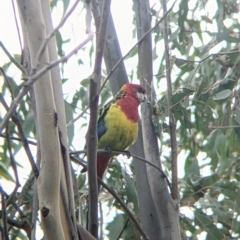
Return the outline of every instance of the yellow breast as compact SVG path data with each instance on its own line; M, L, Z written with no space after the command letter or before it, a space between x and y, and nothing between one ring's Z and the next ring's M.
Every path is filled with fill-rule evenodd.
M126 149L132 145L136 140L138 133L138 122L136 122L130 121L122 111L120 106L115 103L111 105L104 119L106 128L107 128L106 132L99 140L98 144L98 148L101 149L106 147L110 147L113 150L118 151L122 151Z

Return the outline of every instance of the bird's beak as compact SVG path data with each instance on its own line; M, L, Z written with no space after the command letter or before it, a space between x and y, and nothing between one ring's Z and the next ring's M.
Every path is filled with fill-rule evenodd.
M137 92L137 98L140 103L143 102L145 102L147 99L147 95L142 93Z

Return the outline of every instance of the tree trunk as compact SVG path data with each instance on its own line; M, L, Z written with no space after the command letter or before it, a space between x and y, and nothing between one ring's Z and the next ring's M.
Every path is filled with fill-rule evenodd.
M68 157L65 116L63 105L60 76L56 67L39 78L33 85L36 102L36 111L38 136L41 159L41 168L37 183L38 194L42 225L45 239L77 239L77 230L74 213L74 208L70 167L69 162L65 165L63 159ZM29 49L32 69L30 75L35 73L40 69L48 64L52 60L57 58L54 38L50 41L51 47L51 51L46 47L40 56L39 50L46 38L46 28L48 32L52 31L52 27L50 15L50 7L48 1L37 1L19 0L18 4L20 11L23 31L26 36L26 40L25 44ZM68 217L69 212L65 209L70 209L71 218ZM54 87L53 85L52 76L54 79ZM60 183L62 191L60 193ZM69 218L73 222L69 222ZM61 137L59 134L61 131ZM74 223L74 227L71 226Z
M151 166L147 164L147 174L153 199L157 212L159 220L161 237L157 238L162 240L181 239L179 225L179 213L178 204L173 201L169 193L165 179L159 171ZM153 113L150 105L146 103L142 105L142 116L144 116L142 120L144 150L146 159L155 165L161 167L160 158L158 150L159 149L154 127L152 123L152 117ZM149 99L151 98L151 90L153 73L152 72L152 43L151 34L149 34L138 44L138 51L139 61L138 70L140 81L146 87ZM149 30L151 29L151 19L149 2L145 0L134 1L134 8L136 15L137 34L139 39Z

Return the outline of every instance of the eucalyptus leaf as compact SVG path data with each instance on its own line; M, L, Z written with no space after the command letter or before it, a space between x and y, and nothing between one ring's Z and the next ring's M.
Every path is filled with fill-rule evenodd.
M183 72L187 72L191 71L195 68L193 62L182 59L176 58L175 61L176 66L182 70Z
M123 167L122 170L123 178L125 179L126 183L125 187L128 201L129 202L133 203L134 207L133 209L134 209L135 214L139 215L138 214L138 203L136 189L135 183L134 179L130 176L129 175L125 170Z
M214 96L213 95L213 100L217 101L218 100L222 100L227 98L231 96L232 95L232 91L228 89L224 90L218 93Z

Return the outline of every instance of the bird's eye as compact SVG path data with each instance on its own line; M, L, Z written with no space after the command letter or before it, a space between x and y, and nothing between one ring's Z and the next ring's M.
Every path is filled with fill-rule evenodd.
M145 93L146 92L145 89L144 89L140 87L138 89L139 94L140 93Z

